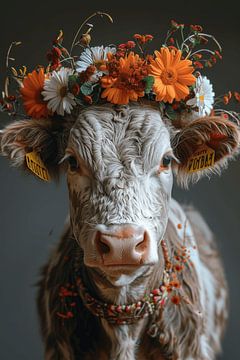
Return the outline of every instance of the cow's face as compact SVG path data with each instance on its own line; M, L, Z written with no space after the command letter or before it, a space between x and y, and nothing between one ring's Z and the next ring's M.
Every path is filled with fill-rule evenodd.
M120 282L127 279L127 274L139 274L140 268L155 264L158 260L158 245L164 234L168 219L168 211L172 185L172 178L171 161L174 156L171 148L169 131L161 119L159 112L152 109L142 108L133 108L117 113L111 108L100 108L84 112L78 119L70 133L66 154L69 163L68 176L68 182L70 198L70 217L74 236L83 250L85 265L101 269L111 280Z

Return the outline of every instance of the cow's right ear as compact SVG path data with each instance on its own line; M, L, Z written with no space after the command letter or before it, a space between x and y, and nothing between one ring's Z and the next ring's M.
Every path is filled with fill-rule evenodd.
M175 134L172 139L172 145L174 153L179 162L180 163L173 163L173 167L179 186L187 187L190 182L195 183L203 176L209 176L213 173L217 173L220 174L221 170L227 167L228 161L234 158L240 152L240 133L238 125L229 120L219 116L208 116L191 121Z
M42 119L38 120L33 119L23 120L14 122L2 129L0 135L0 147L1 155L5 156L9 158L13 166L20 167L27 170L26 158L26 154L30 152L35 152L40 158L49 172L51 176L55 178L58 177L59 171L59 162L64 155L66 145L69 133L69 129L64 120Z

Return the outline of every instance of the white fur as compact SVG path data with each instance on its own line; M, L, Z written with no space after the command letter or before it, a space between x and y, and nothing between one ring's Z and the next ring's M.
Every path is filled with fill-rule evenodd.
M84 261L87 266L101 267L106 270L94 243L96 234L99 229L114 224L128 224L143 225L150 236L150 244L145 264L158 262L157 251L158 245L165 231L168 219L168 209L171 196L172 180L172 173L170 168L159 172L161 162L165 153L171 152L169 131L159 116L159 112L148 109L141 111L132 110L123 122L116 122L110 119L112 113L104 111L104 116L101 108L98 112L86 112L78 119L70 133L68 148L75 152L85 164L91 174L89 177L68 173L68 180L70 195L70 200L75 199L74 204L70 204L71 220L74 234L84 251ZM80 206L76 208L76 198ZM133 280L130 276L128 282Z
M85 112L78 120L71 131L68 148L74 151L81 159L89 170L89 176L69 173L68 178L71 206L70 204L71 221L75 237L84 251L84 261L87 266L98 267L116 288L116 290L102 289L102 296L109 301L117 303L125 303L130 296L132 300L138 300L144 293L148 283L143 281L141 285L131 286L134 280L140 276L144 268L124 272L121 268L117 272L105 267L98 252L94 241L96 232L114 224L133 224L143 226L150 235L150 247L146 265L158 262L158 248L161 239L169 235L165 233L168 221L172 223L176 229L180 223L183 227L177 230L179 240L188 247L196 274L198 291L200 298L200 308L194 310L197 316L203 317L206 321L205 332L200 335L199 342L202 359L209 360L213 359L213 354L208 343L208 335L214 331L214 278L200 260L195 237L190 224L183 210L175 200L171 199L172 179L171 168L159 171L162 158L167 153L172 153L169 130L161 119L158 112L147 108L143 110L129 110L129 116L121 122L114 121L112 112L104 110L104 116L102 110ZM107 334L112 340L111 360L135 360L136 338L130 337L128 326L121 326L113 330L106 321L102 320L103 326ZM204 223L202 223L203 230L209 240L211 235ZM216 342L220 334L215 334ZM101 290L101 284L96 284Z

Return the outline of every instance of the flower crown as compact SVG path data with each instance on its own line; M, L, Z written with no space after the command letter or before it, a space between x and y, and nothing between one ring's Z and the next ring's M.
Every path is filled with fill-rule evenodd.
M173 20L162 45L158 45L153 54L147 52L147 47L153 39L153 35L146 35L134 34L133 39L119 45L101 46L90 46L93 27L89 22L95 16L107 17L112 23L112 17L108 13L98 12L88 17L79 28L74 38L69 52L63 45L63 32L61 31L53 41L51 50L47 54L48 66L37 66L32 72L28 72L25 66L19 69L9 66L10 61L15 60L10 57L10 53L13 47L21 44L21 42L13 42L8 49L6 62L7 70L7 75L0 105L0 111L6 111L10 115L21 117L32 117L38 119L59 115L74 114L76 109L106 102L118 105L123 105L135 101L141 102L145 98L157 104L162 115L173 121L183 112L199 116L214 114L233 118L236 123L240 122L238 113L217 107L220 103L228 104L231 98L240 103L240 94L236 92L229 92L222 96L215 98L212 85L207 77L201 75L200 71L206 68L210 68L222 57L220 44L213 36L205 33L201 26L180 24ZM10 93L10 87L13 79L19 84L14 94ZM72 55L75 49L81 50L79 55Z

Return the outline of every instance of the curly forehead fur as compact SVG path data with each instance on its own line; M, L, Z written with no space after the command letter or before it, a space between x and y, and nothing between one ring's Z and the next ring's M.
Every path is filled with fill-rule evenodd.
M115 107L106 105L103 107L93 107L82 112L75 124L71 130L69 140L69 146L77 149L82 159L96 171L101 166L105 176L117 177L121 175L124 167L128 175L138 175L146 173L154 166L159 163L163 152L170 147L169 133L160 116L159 111L147 106Z

